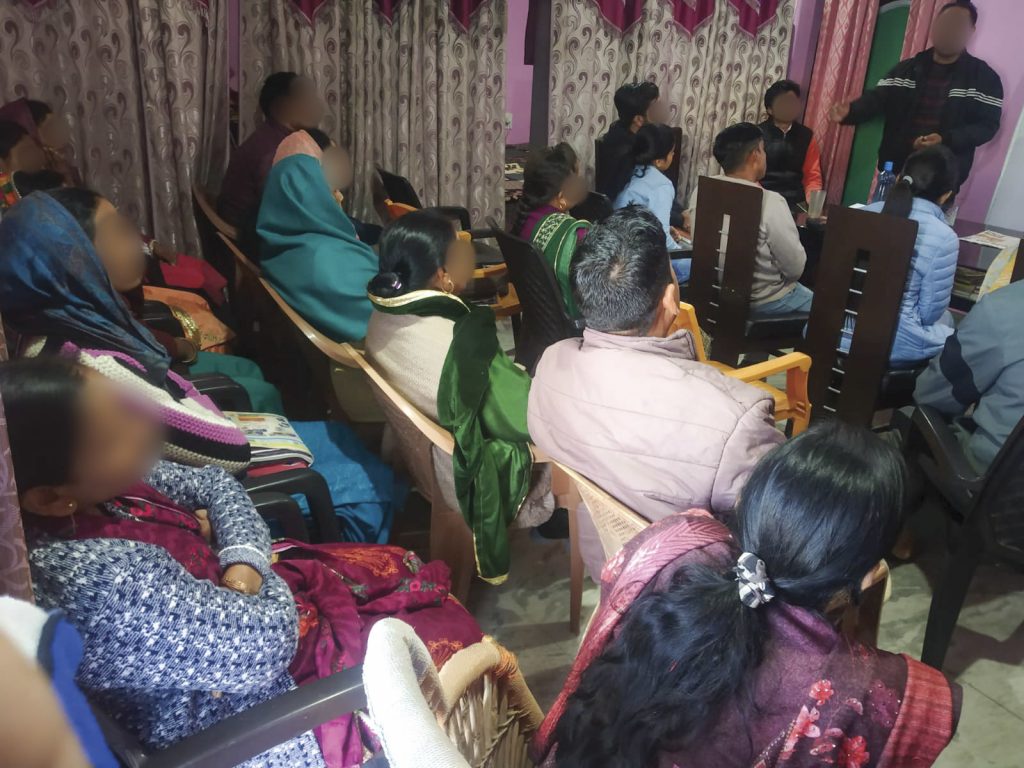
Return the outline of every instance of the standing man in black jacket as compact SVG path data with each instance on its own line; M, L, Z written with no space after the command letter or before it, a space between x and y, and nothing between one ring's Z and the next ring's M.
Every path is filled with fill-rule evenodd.
M858 124L881 114L886 119L879 153L879 169L890 160L897 172L913 151L940 143L948 146L958 158L961 184L966 180L974 161L975 149L991 140L999 128L1002 110L1003 90L1000 78L985 62L967 53L966 48L977 24L978 10L969 0L946 3L932 26L933 47L897 64L878 84L855 101L835 104L829 116L836 123Z

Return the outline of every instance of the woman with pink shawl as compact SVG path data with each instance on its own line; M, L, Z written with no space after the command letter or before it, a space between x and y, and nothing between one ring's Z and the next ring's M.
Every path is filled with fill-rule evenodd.
M861 583L893 544L902 523L904 468L900 454L870 433L834 422L812 430L769 453L753 471L738 507L736 535L704 512L695 510L659 521L634 539L608 563L603 574L601 602L564 689L534 741L535 756L544 766L778 768L831 765L854 768L932 765L951 738L959 718L961 692L939 672L908 657L860 645L842 635L824 614L859 598Z

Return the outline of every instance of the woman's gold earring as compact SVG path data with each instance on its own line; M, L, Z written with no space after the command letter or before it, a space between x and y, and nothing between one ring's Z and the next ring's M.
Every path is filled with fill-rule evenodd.
M446 275L445 278L444 288L444 292L449 294L453 293L454 289L454 283L450 276Z
M70 512L74 512L76 508L77 504L75 501L68 501L67 503L67 507Z

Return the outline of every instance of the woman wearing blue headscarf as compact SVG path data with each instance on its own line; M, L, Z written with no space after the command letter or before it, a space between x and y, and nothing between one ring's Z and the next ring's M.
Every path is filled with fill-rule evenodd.
M257 231L261 244L261 266L264 276L292 308L321 332L337 342L355 341L364 338L372 309L366 290L367 283L378 273L378 257L372 249L358 239L354 226L334 197L321 166L322 149L304 130L292 134L281 143L265 186L257 223Z
M170 360L164 347L132 316L120 293L134 288L142 280L142 253L129 247L134 226L102 198L92 217L77 217L59 198L75 190L65 189L47 193L35 192L16 204L0 223L0 312L22 337L45 338L44 353L58 353L67 341L81 349L101 352L93 367L105 375L132 384L140 376L146 383L132 388L161 407L167 432L166 457L180 463L203 465L214 463L236 473L248 466L250 451L244 435L210 404L209 409L182 386L189 384L169 370ZM362 446L355 434L339 423L308 422L291 424L315 457L314 467L327 481L344 536L349 541L386 543L395 508L402 505L404 490L395 487L391 470ZM96 226L102 214L105 226Z

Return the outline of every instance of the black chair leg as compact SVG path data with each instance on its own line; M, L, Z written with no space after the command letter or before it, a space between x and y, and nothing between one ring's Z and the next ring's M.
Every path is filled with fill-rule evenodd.
M930 608L921 658L924 663L941 671L965 599L983 551L983 545L980 534L973 526L965 526L960 544L949 558L944 572L934 591Z

